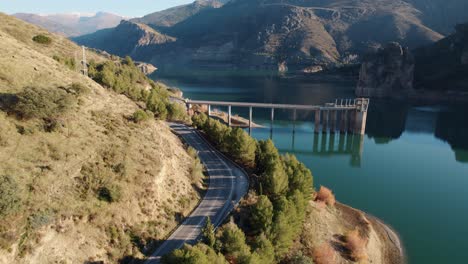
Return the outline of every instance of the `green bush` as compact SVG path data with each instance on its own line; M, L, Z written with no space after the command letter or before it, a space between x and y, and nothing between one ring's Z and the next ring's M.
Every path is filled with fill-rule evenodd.
M5 216L9 214L18 210L21 204L21 200L19 194L19 188L14 178L8 175L1 175L0 178L0 216Z
M77 101L76 97L68 93L65 89L59 88L47 89L43 89L35 87L26 87L23 91L17 94L18 99L17 103L13 107L13 111L19 116L23 118L51 118L60 116L63 113L69 110Z
M40 34L35 36L31 39L35 42L41 44L45 44L47 45L52 43L52 39L50 37Z
M182 121L187 119L187 112L184 106L184 105L177 103L168 103L167 106L168 115L168 119L174 121Z
M139 109L140 110L135 111L133 115L132 114L132 119L135 123L139 123L147 121L151 119L152 117L151 115L144 111Z

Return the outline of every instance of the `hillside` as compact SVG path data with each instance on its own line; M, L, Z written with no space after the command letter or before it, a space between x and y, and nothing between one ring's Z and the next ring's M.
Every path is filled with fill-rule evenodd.
M229 0L198 0L194 2L186 5L178 6L161 11L149 14L144 16L145 17L131 19L130 22L140 23L149 25L153 27L169 27L181 22L194 15L205 10L222 7L221 6Z
M306 0L239 0L229 2L219 8L211 8L195 14L172 26L157 28L161 33L176 38L176 42L157 44L154 48L138 52L148 62L155 64L158 68L186 66L217 66L225 68L242 68L278 70L279 66L293 70L301 70L314 65L336 65L355 61L357 55L361 55L390 41L397 41L412 48L435 42L443 36L425 25L421 19L421 11L405 1L378 0L380 1L358 0L345 1L341 0L326 1ZM111 47L100 45L100 36L96 34L86 37L87 41L76 40L81 43L106 50ZM121 34L107 34L105 39L122 38ZM127 37L133 38L137 33L127 32ZM135 50L140 48L134 45Z
M123 20L117 27L110 29L105 29L89 35L72 38L72 40L82 45L104 50L112 54L123 56L128 55L137 60L144 61L148 61L147 58L148 54L153 54L152 50L168 43L176 42L175 38L160 33L146 25Z
M95 32L102 29L111 28L117 26L123 17L109 13L99 12L93 15L65 14L42 15L23 13L14 14L14 16L29 23L40 26L51 32L58 33L68 37L78 36Z
M75 71L70 60L80 48L65 38L1 13L0 15L0 134L0 263L113 263L141 258L146 249L153 247L158 240L163 239L178 222L193 209L199 199L200 182L194 177L196 160L193 154L189 155L181 142L162 121L149 120L137 122L140 115L133 114L144 104L137 104L129 98L99 84ZM131 61L127 60L125 67L88 51L89 62L104 67L105 81L113 77L106 68L112 65L139 77L138 83L131 83L132 89L140 91L152 83L133 68ZM163 88L153 88L150 93L152 98L161 93ZM90 67L90 75L97 75L99 69ZM119 83L114 79L114 86Z

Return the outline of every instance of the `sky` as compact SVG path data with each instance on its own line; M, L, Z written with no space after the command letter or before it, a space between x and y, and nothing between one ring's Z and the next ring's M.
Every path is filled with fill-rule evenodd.
M11 14L20 12L25 13L47 14L62 13L95 13L101 11L109 12L120 15L130 17L138 17L157 11L169 8L175 6L189 3L195 0L72 0L74 1L66 0L0 0L0 12Z

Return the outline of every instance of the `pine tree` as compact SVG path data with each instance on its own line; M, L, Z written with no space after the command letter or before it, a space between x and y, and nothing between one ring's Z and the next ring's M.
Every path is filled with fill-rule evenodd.
M203 242L212 248L213 248L216 242L215 230L214 226L211 222L210 217L207 217L206 221L205 226L202 230Z

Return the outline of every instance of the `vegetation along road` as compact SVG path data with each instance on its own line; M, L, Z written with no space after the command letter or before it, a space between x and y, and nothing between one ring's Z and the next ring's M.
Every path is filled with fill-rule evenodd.
M200 236L201 231L205 224L206 217L210 217L211 221L216 227L220 225L223 220L240 200L248 192L248 182L247 175L236 165L225 157L210 144L193 128L180 124L171 123L170 126L176 133L182 137L184 141L198 151L201 160L206 168L209 178L209 186L204 198L196 209L152 255L146 263L148 264L159 263L162 256L175 250L182 247L185 243L194 244Z

